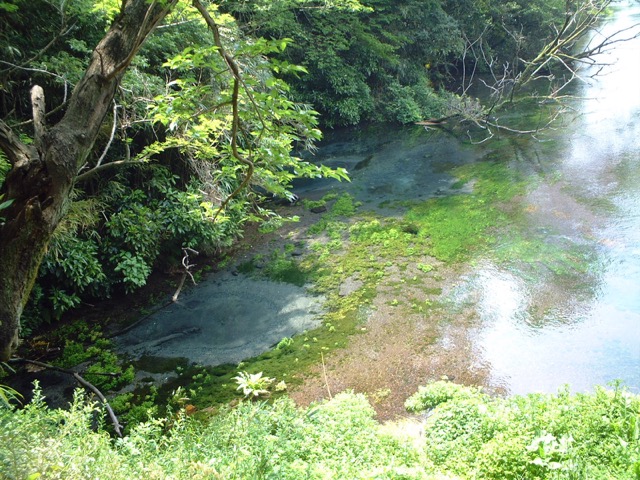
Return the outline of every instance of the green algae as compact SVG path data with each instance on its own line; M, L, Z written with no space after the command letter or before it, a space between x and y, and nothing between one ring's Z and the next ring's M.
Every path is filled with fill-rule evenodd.
M546 242L544 235L534 235L522 228L525 211L518 199L537 183L537 177L528 175L498 160L499 154L493 153L483 161L453 168L460 192L455 195L405 203L406 213L398 217L386 217L360 209L352 197L346 194L339 196L325 214L307 232L314 236L307 241L307 254L291 258L291 248L260 258L267 263L258 270L253 262L242 269L275 280L311 284L311 290L326 297L321 327L287 340L287 348L276 348L236 365L226 365L210 368L191 366L164 389L185 385L193 392L193 403L200 407L226 403L242 397L233 378L240 372L259 373L294 387L333 350L346 347L353 335L366 331L366 321L380 285L395 289L398 314L438 312L438 321L446 323L451 307L442 302L442 288L433 285L440 280L439 263L456 264L481 256L490 257L499 262L523 262L531 265L532 276L540 275L536 267L556 275L578 276L589 271L594 261L590 247ZM341 288L350 279L360 286L346 295ZM424 297L402 295L407 284ZM282 393L273 391L273 398Z
M452 173L458 180L459 188L473 181L473 191L468 194L462 193L445 197L435 198L413 205L405 216L405 220L417 226L420 243L428 248L426 253L444 262L458 262L469 258L471 254L484 250L496 241L494 233L496 228L508 224L510 217L501 206L516 196L524 193L528 185L527 180L522 174L500 162L489 161L470 164L455 168Z
M144 355L140 358L132 363L136 370L142 370L151 373L164 373L173 372L180 368L184 368L188 367L189 363L188 359L183 357L161 357L148 355Z

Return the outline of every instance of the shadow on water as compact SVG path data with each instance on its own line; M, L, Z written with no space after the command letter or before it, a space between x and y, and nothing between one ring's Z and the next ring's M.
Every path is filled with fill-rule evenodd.
M340 185L339 190L346 191L368 208L377 209L380 205L454 193L450 187L457 181L449 172L452 168L478 159L483 154L476 149L463 146L458 140L438 130L427 132L423 127L415 126L402 127L380 125L354 129L344 129L328 133L320 148L319 154L310 159L335 168L343 167L350 173L351 183ZM317 197L337 187L335 182L314 180L296 183L296 192L302 196Z

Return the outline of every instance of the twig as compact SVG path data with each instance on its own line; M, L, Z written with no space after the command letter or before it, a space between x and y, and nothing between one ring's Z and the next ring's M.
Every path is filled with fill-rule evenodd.
M85 379L78 373L74 371L35 360L32 360L24 358L15 358L10 360L11 363L26 363L38 366L44 368L61 372L72 376L83 386L95 394L103 404L108 413L115 432L122 439L122 435L121 426L116 415L105 397L99 389Z
M77 175L76 180L75 178L76 183L84 182L90 178L101 172L115 168L125 165L141 165L145 162L142 160L128 160L120 160L114 161L97 166L81 174Z
M170 301L166 301L165 303L160 305L147 314L137 320L131 324L122 329L110 334L105 337L109 339L120 336L128 332L159 311L167 307L173 303Z
M321 354L321 359L323 371L323 375L325 383L326 388L330 399L332 399L332 396L328 381L328 380L324 358L322 351Z
M187 276L190 277L194 285L196 285L196 282L190 270L196 264L189 264L189 253L192 253L196 255L200 253L188 247L182 248L184 255L182 260L182 264L184 268L184 272L177 289L172 298L172 302L176 302L178 298Z
M96 163L96 168L100 166L104 160L111 145L114 138L117 125L117 112L118 106L114 99L113 104L113 122L111 131L109 139L100 157Z

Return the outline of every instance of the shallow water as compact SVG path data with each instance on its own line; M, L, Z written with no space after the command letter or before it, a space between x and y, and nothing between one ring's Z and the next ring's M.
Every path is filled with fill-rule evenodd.
M577 87L562 126L539 137L473 145L443 131L429 131L416 127L380 127L344 130L331 133L319 151L318 161L349 169L353 183L343 186L368 208L400 214L393 202L460 193L450 190L454 179L448 172L455 166L480 160L489 153L506 157L511 167L527 173L531 187L526 195L513 200L527 214L516 218L519 224L512 226L533 242L539 242L544 253L541 258L518 258L517 253L522 237L512 238L509 228L497 233L496 254L474 259L474 265L449 294L453 307L463 305L474 310L478 321L471 327L475 354L491 371L491 383L511 393L554 392L566 383L577 392L620 379L635 392L640 391L640 82L640 39L620 44L604 60L612 64L593 80L588 70ZM631 2L617 8L614 18L603 28L603 34L640 22L640 3ZM320 195L331 183L299 185L301 195Z
M117 338L119 349L133 358L139 358L143 356L183 358L201 365L217 365L227 363L238 363L245 359L258 355L275 346L281 339L319 326L319 314L322 309L322 298L313 296L300 287L284 283L249 278L227 272L223 272L212 276L208 280L192 288L168 308L162 309L128 332Z
M606 61L614 63L597 78L581 84L574 106L581 115L555 134L558 148L555 154L539 156L547 171L555 171L556 185L544 185L524 199L537 209L533 222L546 222L546 227L565 236L567 243L588 245L597 257L587 277L587 285L579 285L575 280L542 287L544 298L536 298L536 290L541 288L539 278L524 282L519 271L509 272L489 263L467 279L471 288L480 291L480 314L483 324L478 330L477 345L485 360L491 365L494 378L514 393L555 391L566 382L575 390L588 390L595 384L604 384L619 378L636 392L640 390L640 207L640 87L637 80L640 76L640 41L619 44ZM604 29L603 34L640 22L640 5L633 3L617 11L616 16ZM531 308L541 302L546 304L542 313Z

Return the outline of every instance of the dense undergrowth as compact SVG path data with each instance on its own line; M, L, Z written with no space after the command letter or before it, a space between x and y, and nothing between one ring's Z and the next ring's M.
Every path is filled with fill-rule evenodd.
M406 402L410 411L429 412L418 419L383 425L375 421L373 409L363 395L342 392L330 401L300 410L286 397L269 404L262 402L245 402L201 422L179 409L165 418L157 418L137 426L124 438L114 440L97 421L102 411L78 393L69 410L49 410L38 395L26 408L15 410L0 406L0 471L5 479L69 478L228 479L357 479L640 479L640 398L617 386L612 389L597 388L594 393L573 395L564 390L554 395L535 394L495 399L474 388L439 381L422 388Z

